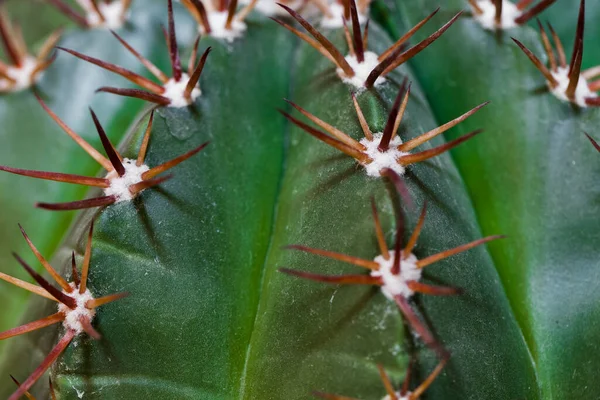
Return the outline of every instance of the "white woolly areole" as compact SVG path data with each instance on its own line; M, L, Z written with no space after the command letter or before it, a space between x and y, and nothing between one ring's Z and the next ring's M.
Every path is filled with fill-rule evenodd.
M32 75L38 64L35 58L30 56L27 56L20 67L8 66L7 69L6 74L13 79L15 83L5 79L0 79L0 90L8 90L15 92L23 90L28 88L40 77L41 73L34 77Z
M266 16L289 16L289 13L276 3L279 1L273 0L258 0L254 8L257 11L261 13ZM297 9L303 4L303 0L293 0L295 1L280 2L293 9ZM251 4L251 0L241 0L239 4L246 5Z
M389 259L386 261L382 255L377 256L374 260L379 266L379 270L370 272L372 277L381 277L383 282L381 289L382 292L388 299L393 300L395 296L399 295L407 299L411 297L414 293L407 285L407 281L419 281L423 271L417 267L417 263L418 259L412 253L405 259L401 259L401 269L399 274L392 274L395 251L389 251ZM405 256L401 251L401 257Z
M116 202L128 201L134 198L129 189L133 185L143 181L142 176L143 173L149 170L148 166L144 164L138 167L135 160L125 158L122 163L125 169L125 173L121 178L114 171L108 174L107 178L110 182L110 186L104 190L105 195L109 196L113 195L117 198Z
M343 27L344 15L344 8L341 4L336 1L332 3L329 7L330 12L331 16L329 17L325 16L321 21L321 26L325 28L332 29L337 29ZM362 24L366 22L367 17L359 12L358 14L359 23Z
M58 311L66 316L62 324L66 329L74 331L78 334L82 333L84 330L80 320L83 318L91 323L96 313L94 309L89 309L85 306L87 302L94 299L94 298L88 288L83 294L79 294L79 290L74 283L69 284L73 289L72 293L62 292L66 295L76 300L76 308L72 309L60 302L58 306Z
M396 392L395 394L398 399L399 400L411 400L410 398L411 392L406 392L408 393L404 396L402 396L401 397L400 392ZM392 400L391 396L390 395L386 395L382 400Z
M198 83L191 93L191 98L187 99L184 95L184 93L190 78L188 74L182 73L181 79L178 81L172 78L163 86L166 91L161 95L167 98L171 101L169 105L171 107L180 108L188 106L202 94Z
M223 39L228 42L231 43L237 38L241 37L247 28L246 24L240 21L235 17L233 18L230 29L226 29L225 26L227 20L228 12L226 11L208 11L207 16L211 31L209 34L206 33L203 26L199 24L199 29L200 33L209 35L216 38Z
M122 0L114 0L110 2L101 1L97 3L98 9L102 15L104 22L90 3L90 0L81 0L77 2L87 11L86 19L89 25L95 27L103 27L109 29L117 29L121 27L127 18L128 11L125 10Z
M379 63L378 55L367 50L364 54L364 61L360 64L355 56L351 55L346 56L345 59L351 67L355 74L353 77L348 77L341 68L337 68L336 71L338 75L342 80L342 81L359 89L363 89L365 82L372 71ZM374 86L378 86L386 81L386 79L380 76L375 80Z
M406 168L396 161L401 157L410 154L410 153L400 151L398 148L403 142L397 134L390 142L388 150L382 153L378 148L380 142L383 135L383 132L373 133L373 140L369 140L366 138L361 139L360 143L367 148L362 152L366 154L374 161L368 164L363 164L365 168L367 175L374 177L379 177L382 169L387 168L391 169L400 175L403 175Z
M515 20L522 14L515 4L508 0L502 0L503 3L502 10L501 22L499 26L496 23L495 18L496 8L491 0L478 0L477 4L482 11L482 13L478 15L473 7L472 7L474 18L477 21L486 29L490 30L514 28L518 26Z
M557 87L552 88L548 82L549 89L556 97L565 102L572 102L567 96L566 91L569 85L569 73L568 68L561 68L559 67L556 72L551 72L552 75L558 83ZM583 75L580 75L573 102L583 108L587 107L585 99L588 98L595 98L599 95L589 89L588 82Z

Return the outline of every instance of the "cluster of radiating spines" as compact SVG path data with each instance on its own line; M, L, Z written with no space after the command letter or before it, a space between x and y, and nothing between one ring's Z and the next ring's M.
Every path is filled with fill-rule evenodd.
M535 17L557 0L520 0L514 3L510 0L468 0L474 17L485 29L492 30L498 30L514 28L524 24Z
M381 171L388 168L403 176L407 166L430 159L447 151L468 140L483 130L477 130L442 145L415 153L410 153L414 149L455 126L469 117L485 106L488 102L481 104L457 118L449 122L405 142L397 134L405 112L410 94L410 87L405 80L397 96L390 112L383 132L372 132L359 105L356 97L352 95L354 105L364 136L361 140L357 140L315 116L299 106L289 101L294 108L324 131L314 128L283 111L279 111L292 122L311 135L351 157L364 167L367 175L377 177L381 175Z
M49 389L50 399L52 400L56 400L56 393L55 393L53 384L51 379L49 379ZM23 395L29 400L36 400L36 398L28 391L26 391ZM21 384L14 376L10 375L11 378L18 388L22 385Z
M51 34L42 46L37 55L31 55L23 37L22 30L19 25L11 21L4 10L0 7L0 38L8 61L0 61L0 93L15 92L29 88L35 84L44 70L48 68L54 60L50 55L61 35L60 29Z
M407 370L404 381L399 390L395 389L388 375L385 371L382 366L378 366L379 373L384 387L387 394L382 400L418 400L431 385L439 375L447 362L446 357L440 361L436 367L424 381L415 389L411 391L410 386L411 375L410 372L410 365ZM345 396L338 395L319 392L313 392L314 396L330 400L357 400L357 399Z
M411 327L427 345L433 349L444 358L448 356L447 351L440 345L426 326L411 307L409 301L415 293L440 296L460 294L461 290L456 288L437 286L421 282L423 268L449 257L502 237L503 236L489 236L427 257L419 260L413 253L425 221L426 211L426 204L423 208L415 228L407 243L403 245L404 235L404 226L402 214L398 213L396 228L396 239L392 251L388 248L375 204L372 200L372 208L376 237L379 246L380 254L371 260L321 249L317 249L301 245L289 245L288 249L298 250L354 265L369 270L366 274L325 275L285 268L279 268L281 272L298 277L328 284L355 285L370 285L379 286L384 296L395 302ZM401 192L406 192L400 177L393 170L387 169L382 172L392 180Z
M583 42L585 22L585 0L581 0L576 35L571 59L568 65L563 45L550 23L548 27L556 48L556 54L553 48L549 36L540 22L538 21L542 40L549 63L549 68L517 39L513 39L543 75L551 92L562 101L573 103L581 107L600 106L600 98L596 92L600 90L600 80L593 81L591 80L600 76L600 66L581 71L583 55Z
M124 158L112 145L94 112L90 109L91 115L107 156L104 156L64 123L42 100L38 98L41 105L57 124L85 151L107 171L105 177L101 178L51 172L28 170L4 166L0 166L0 171L41 179L101 188L105 194L101 197L64 203L36 203L37 207L50 210L74 210L104 206L125 201L130 201L146 189L158 185L172 177L170 176L158 176L184 161L201 151L209 142L205 143L190 151L160 165L152 168L145 164L145 158L150 140L153 117L152 113L136 159Z
M211 0L203 2L200 0L181 0L182 3L198 23L199 33L211 36L231 42L243 35L247 28L244 22L245 19L256 5L258 0L252 0L244 7L238 11L238 0Z
M93 321L98 307L125 297L128 293L119 293L97 298L90 291L87 285L91 255L91 244L93 229L93 224L89 231L81 273L78 273L74 251L71 258L72 270L72 281L68 282L63 278L58 273L40 253L21 227L21 231L30 248L36 257L60 288L58 288L32 269L21 257L14 253L12 253L22 267L28 272L38 285L32 284L5 274L0 273L0 279L38 295L58 303L56 313L42 319L0 333L0 340L17 336L55 324L62 323L65 332L62 337L39 366L19 387L9 398L9 400L17 400L27 392L31 387L57 359L77 335L85 333L94 339L100 339L101 335L93 328Z
M350 0L335 0L331 1L325 0L313 0L312 2L318 9L322 15L322 18L319 24L324 28L333 29L345 27L346 21L351 21L351 5ZM358 21L362 24L368 21L367 16L370 0L357 0L356 6L357 8Z
M274 20L286 28L313 47L334 64L338 75L343 81L359 89L374 87L384 82L387 74L426 48L437 39L457 20L461 13L457 14L447 23L428 37L406 50L407 41L428 21L436 14L437 10L416 25L384 52L380 55L367 50L368 40L368 24L362 32L355 0L349 0L351 29L344 24L347 43L349 50L346 56L329 40L297 12L284 4L280 4L310 35L310 36L281 20Z
M202 94L198 83L211 48L207 48L197 62L199 37L196 40L190 57L187 73L183 72L182 65L177 45L173 15L172 0L168 1L168 30L165 34L172 67L172 77L169 77L147 59L140 54L116 33L112 32L118 41L142 63L146 69L156 77L161 83L157 83L134 72L124 68L81 53L74 50L59 48L83 60L115 73L142 87L145 90L135 89L128 89L109 87L102 87L96 91L101 92L106 92L145 100L161 106L177 107L177 108L189 106Z
M101 28L116 29L122 26L126 21L130 12L132 0L75 0L82 10L80 11L73 7L66 0L46 0L51 4L55 6L59 11L82 27L87 28Z

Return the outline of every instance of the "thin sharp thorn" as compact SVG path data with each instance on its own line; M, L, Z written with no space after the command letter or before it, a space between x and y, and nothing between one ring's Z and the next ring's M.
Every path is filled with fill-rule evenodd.
M172 0L168 0L168 26L169 48L171 62L174 80L178 82L181 80L182 74L182 70L180 58L178 50L175 30L175 26L173 14L173 9Z
M423 294L437 296L445 296L458 295L464 292L458 288L448 287L434 286L422 283L415 281L408 281L407 284L408 288L415 292L421 293Z
M174 175L167 175L162 177L158 177L146 180L143 181L130 186L129 189L130 193L134 196L145 190L155 186L157 186L172 178Z
M397 148L404 152L408 152L432 139L437 136L441 134L454 127L465 120L490 103L489 101L483 103L479 105L457 118L441 126L419 136L404 143Z
M412 252L417 242L423 227L426 215L427 209L427 203L426 201L422 209L416 226L404 250L404 259L408 258L408 257Z
M549 23L548 22L548 27L552 36L554 42L556 47L556 49L558 56L558 60L561 67L562 68L566 68L567 66L566 60L566 56L563 45L558 35L551 24Z
M51 397L51 400L57 400L55 391L51 376L50 378L49 376L49 389Z
M417 31L437 14L441 7L438 8L412 28L406 33L397 41L379 56L379 61L382 61L390 55L396 51L414 35Z
M439 355L446 356L447 352L435 339L430 331L419 318L405 298L400 295L394 296L394 298L400 310L413 330L418 334L426 345L436 351Z
M169 98L142 90L136 89L124 89L109 87L101 87L95 91L115 94L121 96L136 98L154 103L160 106L167 106L172 102Z
M386 123L381 140L378 146L379 151L384 152L389 149L389 145L392 139L394 126L396 121L402 100L406 91L407 86L408 78L405 78L400 89L399 90L389 114Z
M588 139L597 151L600 152L600 144L595 140L587 133L584 132Z
M112 171L113 169L112 165L108 159L101 154L81 137L81 136L76 133L53 112L46 104L37 93L34 93L39 103L45 111L61 128L66 133L85 151L95 160L107 171Z
M328 133L343 143L359 151L363 151L367 148L343 132L329 124L320 119L301 107L289 100L285 99L285 101L310 120L318 126L323 129Z
M20 169L4 166L0 166L0 170L14 174L40 179L67 183L106 188L110 186L108 179L100 178L94 178L77 175L41 171Z
M398 400L395 389L394 388L389 377L382 366L378 364L377 366L380 376L382 382L385 388L388 395L389 400Z
M421 383L421 385L411 393L410 400L416 400L420 398L423 394L431 385L439 375L445 366L449 358L445 357L438 363L436 367L427 378L426 380Z
M333 259L339 261L352 264L358 266L372 270L379 270L379 264L373 261L347 255L340 253L324 250L312 248L306 246L298 245L290 245L285 247L285 249L292 250L297 250L321 256Z
M204 149L210 142L206 142L190 151L171 160L151 169L143 174L142 177L145 180L151 179L160 174L176 166L182 162L186 160L195 155Z
M313 128L291 116L291 115L284 111L280 110L278 111L285 116L289 120L296 125L314 137L331 146L354 158L359 162L363 164L371 161L366 154L359 151L354 148L347 145L338 140L333 138L318 130Z
M370 141L373 140L373 135L364 116L357 99L354 93L352 95L353 102L356 112L358 118L364 135L366 139Z
M535 0L521 0L516 3L517 9L522 11L523 10L530 6Z
M381 254L385 260L389 260L390 255L389 254L389 250L387 244L385 240L385 236L382 228L380 220L375 201L375 199L371 196L371 208L375 226L376 234L377 239Z
M494 236L490 236L476 240L449 250L444 251L417 261L416 265L419 268L423 268L427 266L452 256L466 251L491 241L506 238L502 235L496 235Z
M202 35L199 32L194 42L188 63L188 75L192 75L193 74L196 63L197 56L199 43Z
M81 27L86 28L90 27L85 16L79 13L67 4L61 0L48 0L49 3L53 5L62 13L70 19Z
M396 136L400 125L402 121L407 107L411 92L412 82L408 84L408 86L396 117L392 131L392 141Z
M325 57L331 61L335 66L339 67L338 63L324 47L317 41L311 37L288 24L275 18L269 18L291 32L302 40L303 40L318 51Z
M17 254L13 252L12 255L19 263L32 277L38 284L55 298L59 301L64 304L71 309L75 309L77 305L75 299L68 296L57 289L36 272Z
M205 33L209 35L211 32L212 34L212 29L209 21L208 16L206 9L203 4L200 0L190 0L193 6L194 6L199 17L199 23L203 26Z
M37 400L28 392L27 391L24 395L30 400ZM20 385L20 384L18 380L11 375L10 376L11 378L18 388Z
M124 292L123 293L119 293L111 295L106 296L99 298L87 301L86 306L86 308L91 309L97 308L101 306L118 300L129 296L130 294L131 293Z
M92 10L97 16L101 23L105 23L107 21L106 20L97 3L97 0L89 0L88 4L91 6Z
M470 5L473 9L474 14L479 15L483 14L483 11L479 5L477 0L468 0L468 1Z
M76 264L75 252L73 250L72 254L71 259L72 279L75 284L76 287L79 287L80 283L80 280Z
M242 22L245 20L250 13L256 6L258 2L258 0L251 0L240 12L236 14L236 17L237 21Z
M365 26L363 37L362 42L363 40L363 45L365 49L368 49L369 29L369 25L370 21L371 20L367 19Z
M39 51L36 57L36 61L39 63L43 63L54 49L54 48L60 39L62 35L63 29L61 28L52 33L45 41Z
M109 195L111 196L106 196L84 200L71 202L61 203L37 203L36 207L48 210L57 211L67 211L84 209L97 207L101 207L109 205L115 203L117 199L114 195Z
M400 395L405 397L408 393L410 389L410 385L412 372L414 366L415 358L414 356L411 356L407 367L406 370L405 376L400 391ZM408 399L411 400L418 400L416 399Z
M143 165L145 161L145 159L147 152L153 124L154 114L154 109L150 115L147 127L146 128L140 149L138 153L138 157L135 164L139 167Z
M20 230L29 247L38 260L46 270L52 277L61 287L65 291L70 292L73 290L69 285L58 273L42 255L38 250L29 237L22 226L18 224Z
M383 168L380 172L382 176L389 178L397 192L400 196L401 200L410 207L414 207L414 205L408 189L402 177L397 173L391 169L387 168Z
M18 287L26 290L30 292L46 298L53 301L59 301L44 289L38 286L21 280L0 272L0 279L5 281Z
M361 274L357 275L343 275L337 276L313 274L308 272L300 271L284 268L279 268L278 271L289 275L309 280L331 284L347 284L370 285L380 285L381 282L380 278L372 277L368 275Z
M5 51L7 55L10 59L13 64L19 67L21 66L23 61L21 53L19 50L18 45L14 31L12 29L12 25L3 9L0 9L0 37L2 41Z
M585 25L585 0L581 0L580 3L578 16L578 20L574 42L569 70L569 74L573 69L573 65L574 65L577 53L583 51L583 40Z
M5 339L17 336L36 330L49 326L64 320L64 313L57 313L50 316L20 326L0 333L0 340L5 340Z
M582 75L585 79L590 80L591 80L599 76L600 76L600 66L594 66L596 67L589 68L582 72Z
M208 47L203 54L199 62L189 80L186 86L184 93L184 97L189 100L191 100L191 95L193 90L196 86L201 76L207 58L212 48Z
M526 47L519 41L515 38L511 38L527 56L535 66L544 76L549 83L551 87L556 87L558 84L557 80L553 76L546 66Z
M458 19L462 15L462 11L455 15L452 19L428 37L409 49L401 53L402 47L399 48L382 61L380 63L370 74L366 81L365 86L368 88L372 87L379 76L384 76L392 70L396 68L419 53L430 45L446 32Z
M236 12L238 0L229 0L228 10L227 17L225 25L225 30L230 30Z
M557 0L543 0L515 19L515 22L520 25L527 23L530 20L535 17L555 2Z
M585 101L586 105L591 106L600 106L600 97L589 97L585 99Z
M283 8L299 23L323 46L336 62L337 65L343 70L345 75L352 78L355 74L352 68L345 59L345 58L334 45L309 23L298 13L292 9L281 3L276 3Z
M77 333L72 330L67 330L65 334L40 365L18 389L18 390L11 395L8 400L17 400L27 392L34 384L58 358L71 342Z
M502 21L503 5L504 0L493 0L495 8L495 17L494 19L497 26L501 26Z
M94 226L94 222L92 220L88 234L86 246L82 268L81 277L81 283L79 286L79 293L83 295L86 291L91 257L92 245L92 241Z
M160 85L134 72L111 63L106 62L96 58L85 55L74 50L68 49L61 47L55 47L58 49L66 52L76 57L119 75L153 93L160 94L164 93L165 89Z
M477 135L483 132L483 130L477 130L449 142L445 144L421 152L400 157L398 161L401 165L406 166L415 163L424 161L434 157L452 149L457 146Z
M81 317L80 320L81 325L85 332L91 337L95 340L99 340L102 338L101 334L96 331L88 319L84 317Z
M361 64L364 60L364 51L365 51L358 15L358 13L355 0L348 0L350 5L350 12L351 16L353 33L354 45L356 52L357 61Z
M121 161L121 157L111 143L107 136L94 111L90 108L89 110L91 114L94 123L104 149L113 167L120 177L124 176L126 171Z
M565 92L566 96L570 99L574 101L580 78L582 59L583 52L581 51L576 54L572 69L569 74L569 84Z
M164 84L168 82L169 78L155 65L150 61L144 57L138 52L128 43L119 35L115 31L111 30L110 31L117 40L132 54L145 66L145 68Z
M540 33L542 40L543 45L550 63L551 70L556 72L558 67L556 58L549 38L540 20L537 18L537 23L540 30Z

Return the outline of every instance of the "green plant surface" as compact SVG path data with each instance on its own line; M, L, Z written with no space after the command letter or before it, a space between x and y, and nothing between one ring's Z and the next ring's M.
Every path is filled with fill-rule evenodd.
M86 194L86 187L32 179L1 172L0 177L0 264L3 272L23 279L27 276L11 256L11 252L16 251L36 267L40 268L16 225L21 223L42 253L49 259L62 240L75 213L54 213L33 208L37 201L61 202L80 199ZM0 164L14 167L94 176L101 169L87 154L76 145L46 113L38 103L30 89L22 92L0 96L0 118L3 122L0 134ZM110 75L67 54L59 54L55 62L43 75L36 88L51 109L75 131L97 148L102 148L88 111L88 105L95 109L111 139L118 141L122 139L130 122L145 105L140 101L94 94L95 89L102 85ZM87 53L141 72L142 66L105 30L68 30L59 45ZM128 27L118 30L120 34L141 52L153 60L165 51L161 32L156 30L157 17L161 15L156 7L147 7L144 14L137 13ZM15 325L21 317L25 301L29 296L25 290L3 285L0 294L0 302L7 307L0 315L0 331ZM36 26L35 20L22 21L26 33L29 26ZM0 352L7 343L0 341Z
M489 248L514 311L530 350L542 399L596 399L600 385L594 376L600 353L597 339L600 335L599 283L595 277L598 269L597 246L600 207L595 186L599 157L582 132L597 132L600 120L598 109L576 109L546 92L544 79L509 37L516 37L541 58L543 51L537 32L527 26L496 35L486 31L473 21L465 17L428 52L413 60L412 64L438 120L445 120L478 101L491 99L492 105L446 135L451 139L484 124L488 132L480 138L456 149L453 157L466 183L484 234L504 232L511 240L491 244ZM403 25L410 25L421 19L437 6L437 1L422 0L414 2L397 1L392 7L393 20ZM454 1L442 6L441 18L461 6L462 2ZM572 17L570 30L574 31L577 17ZM565 43L572 40L571 32L562 39Z
M83 337L52 370L60 398L99 398L308 399L314 389L367 398L384 396L375 365L382 362L397 380L403 375L413 339L406 336L397 308L373 288L331 287L296 279L276 272L282 266L324 273L350 272L351 268L305 254L281 249L286 244L303 244L369 258L378 255L368 198L376 196L390 242L393 238L393 205L383 181L369 178L349 160L295 128L286 134L286 123L275 112L291 84L293 100L356 138L361 130L352 110L348 87L338 81L330 65L308 46L295 47L290 33L263 19L250 26L246 37L228 45L202 38L201 46L213 45L201 96L194 110L157 110L148 161L152 166L210 140L206 150L174 169L174 178L156 190L148 190L133 204L118 204L107 209L97 219L89 284L97 296L126 290L132 296L100 309L96 325L105 338L97 343ZM446 399L511 398L538 398L526 347L487 251L482 246L428 268L427 277L466 289L464 296L421 300L420 308L440 339L454 354L445 374L431 391ZM464 186L448 154L410 168L406 179L417 206L429 199L427 223L416 251L422 257L481 238ZM398 88L394 83L410 72L405 67L385 87L359 96L373 129L381 129ZM414 136L436 126L423 96L416 83L400 135ZM390 41L373 25L370 40L380 52ZM431 351L416 345L426 371L437 363ZM81 238L90 218L81 218L65 251ZM415 226L416 212L410 210L407 228ZM138 134L127 148L133 155L140 138ZM240 60L253 59L240 74ZM335 33L336 43L342 44L341 34Z

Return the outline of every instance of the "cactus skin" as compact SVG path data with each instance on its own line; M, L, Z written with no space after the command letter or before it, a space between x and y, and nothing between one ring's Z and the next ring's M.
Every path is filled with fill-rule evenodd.
M591 278L599 266L596 247L600 212L595 187L598 155L582 132L596 132L600 122L600 109L579 110L559 101L548 92L534 92L545 85L543 77L512 42L510 36L526 42L529 48L543 54L539 33L528 27L514 29L497 38L472 21L466 19L459 22L455 32L440 39L442 43L436 51L411 60L437 118L443 119L462 109L474 98L484 97L492 101L490 108L468 120L446 136L450 139L484 123L489 132L480 139L457 149L454 158L469 190L484 234L501 231L511 238L510 242L491 244L489 248L531 353L541 397L551 399L569 398L596 399L600 386L590 369L581 369L582 365L596 365L600 349L595 338L600 336L598 308L588 306L598 302L598 281ZM561 27L562 41L572 49L579 2L560 2L547 18L555 26ZM435 2L425 0L414 3L395 1L394 21L405 21L409 24L420 19ZM591 66L597 64L598 47L592 32L596 27L590 24L584 36L592 41L584 51L584 65ZM449 14L463 2L452 1L439 12ZM598 12L598 4L588 1L588 16ZM446 60L443 71L432 63L439 59ZM456 88L460 88L460 96L454 96L451 102L443 100L456 94ZM452 76L453 88L446 85L446 76ZM570 7L572 12L559 14Z
M196 110L158 110L149 155L150 161L166 160L210 139L208 150L177 168L175 178L157 190L145 191L135 203L113 205L99 214L93 248L91 288L103 292L129 290L133 296L99 311L96 324L105 337L101 343L82 338L51 371L60 398L125 398L238 398L253 399L308 398L313 389L365 398L380 398L383 394L375 365L382 362L396 381L404 375L407 356L417 347L423 378L439 361L404 329L396 308L378 292L368 288L326 286L294 279L276 272L279 267L306 267L316 272L341 273L350 270L328 260L281 249L284 245L297 243L370 257L377 254L368 197L376 196L389 237L393 237L393 208L383 181L370 179L352 162L295 128L290 128L273 110L284 96L345 131L360 135L347 87L336 81L323 79L330 66L310 47L298 43L274 24L256 16L247 37L229 45L203 38L200 47L214 46L202 82L204 94L196 103ZM467 294L458 298L418 297L417 303L438 337L453 353L453 358L427 396L434 399L541 398L528 349L509 303L514 293L505 294L487 249L479 248L428 269L430 276L444 283L464 288ZM416 205L429 201L429 211L417 254L423 256L482 237L469 196L449 155L412 167L406 178ZM422 92L415 81L401 137L411 137L437 125ZM363 93L359 99L370 123L380 131L397 90L393 82L372 93ZM78 220L57 259L61 260L74 247L82 254L81 240L94 212L88 212ZM54 344L54 335L45 332L22 339L10 354L13 360L32 353L25 341L44 349ZM469 98L442 116L435 114L441 122L452 119L488 98ZM138 148L141 131L137 131L120 146L131 151ZM370 41L385 48L386 40L373 22ZM36 351L28 365L18 365L19 374L26 374L39 356ZM495 111L487 111L485 119L470 121L487 127ZM416 212L407 208L408 228L415 225ZM41 313L37 302L33 302L27 319ZM449 133L450 138L471 130L463 126ZM456 88L444 88L449 94L443 98L459 98ZM482 222L480 206L477 210L484 231L500 233ZM518 246L519 235L499 246ZM16 367L8 356L1 369ZM437 45L423 52L441 53ZM239 73L242 64L255 69ZM473 175L463 171L468 186ZM342 44L341 33L331 33ZM40 382L39 394L48 389ZM426 90L431 82L421 78ZM463 165L457 150L457 166ZM411 74L405 66L401 74ZM432 145L444 142L438 137Z

